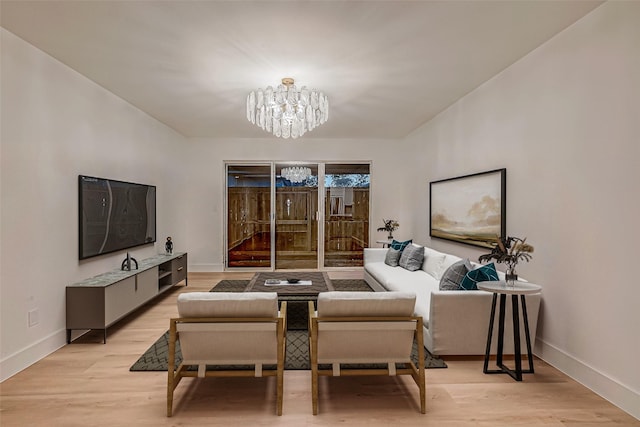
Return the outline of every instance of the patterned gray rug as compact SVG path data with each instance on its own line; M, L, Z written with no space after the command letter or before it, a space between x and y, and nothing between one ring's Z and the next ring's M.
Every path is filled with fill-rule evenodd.
M308 347L308 333L306 329L306 303L289 302L289 307L287 311L288 323L285 369L290 370L310 370ZM168 361L168 342L169 332L167 331L131 366L130 371L167 371ZM331 280L334 288L340 291L372 291L364 280ZM211 289L212 292L242 292L249 282L248 280L222 280ZM431 355L425 348L425 368L447 368L446 364L441 358ZM180 364L182 360L179 340L176 344L176 363ZM417 364L417 347L414 342L412 358ZM212 366L207 369L228 369L231 367L216 367ZM246 366L237 366L238 369L246 369Z

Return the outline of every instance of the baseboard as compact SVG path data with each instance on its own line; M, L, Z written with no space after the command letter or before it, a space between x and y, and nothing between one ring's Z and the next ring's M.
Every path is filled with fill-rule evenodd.
M554 346L543 341L538 338L535 343L535 355L546 362L589 389L634 417L640 420L640 393L631 389L623 384L561 350Z
M188 272L220 272L224 271L223 264L212 263L204 264L195 264L189 263L188 268Z
M31 345L7 357L0 361L0 382L2 382L23 370L64 346L66 343L66 330L62 329L51 334Z

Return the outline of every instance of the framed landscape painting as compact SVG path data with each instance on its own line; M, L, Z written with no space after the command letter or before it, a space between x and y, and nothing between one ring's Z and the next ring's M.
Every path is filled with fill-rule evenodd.
M430 182L430 236L482 247L493 248L497 237L502 237L506 235L506 168Z

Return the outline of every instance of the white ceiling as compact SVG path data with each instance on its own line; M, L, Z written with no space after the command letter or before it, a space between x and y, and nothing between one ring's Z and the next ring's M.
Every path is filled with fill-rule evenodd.
M251 90L279 83L282 77L294 77L297 84L320 89L329 96L330 120L301 138L401 138L598 6L602 1L561 0L441 1L99 1L0 1L1 25L185 136L266 138L270 135L246 120L245 98Z

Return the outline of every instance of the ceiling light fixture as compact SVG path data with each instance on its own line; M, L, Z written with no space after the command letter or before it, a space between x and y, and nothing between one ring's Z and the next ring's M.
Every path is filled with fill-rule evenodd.
M278 137L287 138L296 138L302 135L327 121L329 108L327 96L316 90L309 90L305 85L298 90L294 83L294 78L283 78L282 83L275 89L269 85L265 90L260 88L250 93L247 98L247 117L249 121Z
M312 171L309 167L295 166L290 167L286 167L281 169L281 176L285 178L293 183L300 183L305 181L312 175Z

